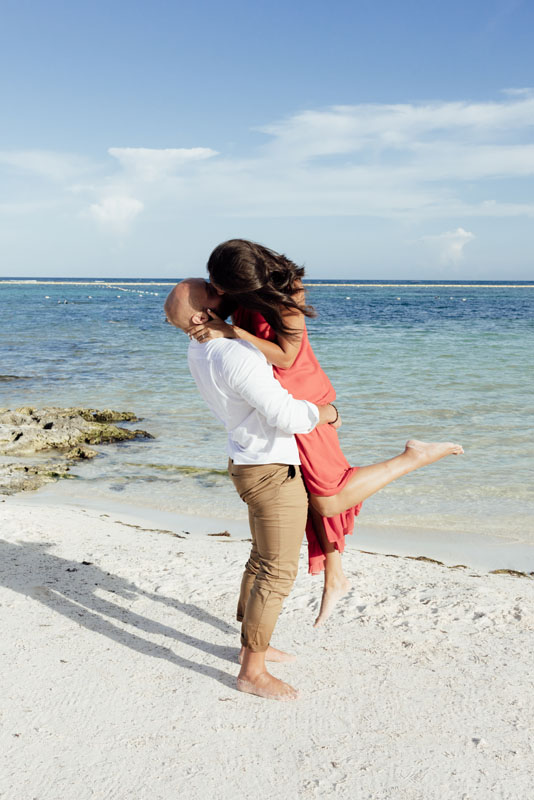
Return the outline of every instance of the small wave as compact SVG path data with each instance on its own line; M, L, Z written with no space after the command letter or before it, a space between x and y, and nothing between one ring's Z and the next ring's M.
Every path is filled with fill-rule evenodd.
M429 288L433 289L442 288L452 289L459 288L495 288L502 289L511 288L515 289L528 288L534 288L534 283L518 284L492 283L424 283L410 282L412 283L383 283L333 282L331 283L327 282L315 283L312 281L304 281L304 286L309 287L345 287L368 288L408 288L412 289L425 288Z
M183 475L192 476L202 476L219 475L226 476L229 472L225 469L205 468L196 466L188 465L161 464L137 462L126 462L127 466L139 467L145 469L152 469L170 472L176 472Z
M30 376L26 376L6 375L0 375L0 382L6 382L16 380L31 380Z

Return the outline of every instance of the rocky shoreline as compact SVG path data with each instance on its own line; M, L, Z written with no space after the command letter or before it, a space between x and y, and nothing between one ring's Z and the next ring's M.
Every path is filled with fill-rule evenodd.
M47 407L39 409L30 406L14 409L0 409L0 456L6 457L0 464L0 493L5 494L34 490L46 483L63 478L71 478L70 465L74 462L96 457L99 453L92 446L136 439L153 439L152 435L144 430L133 430L116 425L117 422L138 422L139 418L134 413L82 408L67 408Z

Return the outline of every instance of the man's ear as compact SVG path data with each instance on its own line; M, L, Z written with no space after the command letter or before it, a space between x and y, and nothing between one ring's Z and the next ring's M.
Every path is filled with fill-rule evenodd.
M198 311L191 317L191 321L192 325L202 324L206 322L210 319L209 315L204 311Z

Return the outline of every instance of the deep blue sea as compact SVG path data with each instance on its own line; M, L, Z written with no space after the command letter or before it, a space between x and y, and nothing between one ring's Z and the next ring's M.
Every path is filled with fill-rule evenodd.
M359 281L310 281L309 298L319 315L308 323L311 342L319 359L335 387L344 424L340 432L342 446L351 464L370 464L399 452L408 438L459 441L466 453L401 479L365 503L359 521L386 528L400 526L422 532L430 529L458 535L474 533L534 544L534 398L534 283L465 282ZM137 424L157 436L153 441L102 447L100 457L73 469L79 480L66 482L70 493L91 497L122 499L141 506L221 517L245 517L245 511L226 475L225 433L203 405L187 369L187 336L166 324L161 304L173 284L168 280L67 280L39 278L32 282L1 282L0 375L0 404L8 409L24 405L77 405L133 411L144 420Z

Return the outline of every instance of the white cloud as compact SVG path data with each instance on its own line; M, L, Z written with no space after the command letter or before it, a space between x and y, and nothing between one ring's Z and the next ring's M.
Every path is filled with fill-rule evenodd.
M442 233L438 235L428 236L422 237L422 241L429 244L437 250L440 262L443 266L458 266L462 260L464 255L463 251L467 244L475 238L475 235L459 226L456 230Z
M90 171L82 158L39 151L0 153L0 163L63 181L58 199L79 211L80 205L96 220L123 233L141 211L181 219L211 215L215 217L370 216L416 220L447 218L534 216L534 201L525 200L534 175L534 145L531 138L534 121L534 92L521 89L507 90L502 100L487 103L443 102L400 104L363 104L302 111L260 129L268 138L248 157L220 154L208 147L178 148L111 147L108 152L115 160L116 169L102 173L102 164L94 164Z
M268 148L278 155L288 155L301 161L328 155L359 153L366 150L377 155L386 151L403 150L409 153L424 143L441 143L453 141L476 144L497 140L507 132L528 129L534 122L534 95L521 93L517 99L489 103L439 102L418 105L412 104L364 104L353 106L336 106L320 111L303 111L280 122L262 127L261 131L274 137Z
M116 195L105 197L99 202L91 205L89 209L89 214L100 223L111 228L121 232L125 231L133 220L144 208L144 204L140 201L133 197Z
M173 186L169 185L168 202L174 202L178 210L208 209L212 213L240 216L366 216L428 218L464 215L483 216L533 215L534 203L515 202L508 186L506 201L501 197L498 179L528 180L534 173L534 145L530 144L534 118L534 95L523 93L492 103L450 103L338 106L323 110L304 111L261 129L271 138L247 159L220 157L201 165ZM469 190L469 202L464 196L464 186L470 181Z
M163 149L126 147L122 148L113 147L108 149L108 153L118 160L124 169L133 173L143 180L154 181L166 175L171 174L188 164L216 156L217 152L209 148L198 147L194 148L167 148Z
M11 202L7 203L0 203L0 215L4 215L23 216L37 212L40 212L51 209L53 205L43 202Z
M58 182L71 180L89 170L91 164L85 159L76 155L38 150L27 150L23 151L0 151L0 164L9 167L15 171L33 173L47 179Z
M502 89L502 93L512 96L521 96L530 95L534 94L534 87L525 87L521 88L512 88Z

